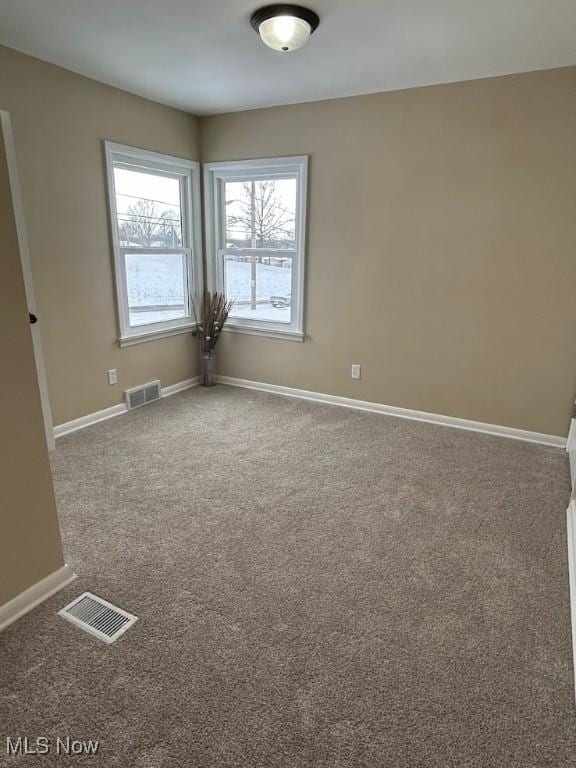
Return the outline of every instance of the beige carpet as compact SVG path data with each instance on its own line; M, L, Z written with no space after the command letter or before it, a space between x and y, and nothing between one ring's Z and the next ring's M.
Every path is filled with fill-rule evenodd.
M576 722L572 676L565 526L570 477L564 452L557 449L219 386L211 391L193 390L59 440L53 464L67 559L79 575L77 582L0 635L0 765L82 765L197 768L562 768L576 765ZM57 617L54 612L86 588L140 616L140 621L115 644L109 647ZM8 758L3 754L5 735L93 738L101 742L97 758Z

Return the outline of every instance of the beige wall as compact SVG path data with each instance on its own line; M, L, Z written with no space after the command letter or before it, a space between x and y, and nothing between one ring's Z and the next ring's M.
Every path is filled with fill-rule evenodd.
M225 115L201 120L202 160L310 154L309 237L305 344L229 334L223 339L219 355L221 373L557 434L566 433L576 386L576 305L571 298L576 276L576 143L576 68ZM195 346L189 334L119 349L101 139L105 139L198 159L198 122L195 118L0 47L0 106L12 114L54 419L57 424L121 402L123 389L156 377L167 386L197 373ZM363 365L363 380L350 379L351 362ZM107 385L106 369L118 368L119 385Z
M1 129L0 131L0 348L2 352L2 373L0 384L0 606L63 565L63 561L45 437L27 309Z
M188 378L197 373L195 347L190 333L122 349L117 344L118 336L112 258L109 235L102 138L193 159L198 159L196 118L74 74L0 46L0 108L11 112L27 223L33 271L54 420L56 424L120 403L124 389L159 377L165 387ZM109 387L105 372L110 368L118 369L119 384Z
M576 68L224 115L200 120L202 160L208 161L300 154L310 154L309 234L306 305L307 342L300 343L228 334L221 344L219 372L234 376L561 435L567 432L576 382ZM363 380L350 380L351 363L363 365Z

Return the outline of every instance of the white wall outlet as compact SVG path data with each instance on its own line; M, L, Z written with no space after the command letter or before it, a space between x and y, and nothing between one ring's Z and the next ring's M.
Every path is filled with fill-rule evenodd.
M118 380L117 375L117 370L115 369L109 369L107 373L109 386L110 385L116 385Z
M354 379L359 380L361 377L361 366L358 364L352 364L351 371L351 378Z

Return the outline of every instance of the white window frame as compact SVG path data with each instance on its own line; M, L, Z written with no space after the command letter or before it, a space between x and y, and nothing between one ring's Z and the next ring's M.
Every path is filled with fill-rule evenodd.
M192 310L192 297L202 291L201 213L200 206L200 164L195 161L145 150L121 144L104 141L106 163L111 235L114 257L120 345L126 346L190 331L195 327ZM182 242L181 247L173 248L122 246L119 238L114 171L115 166L129 167L138 170L177 177L180 181ZM125 262L125 253L181 253L185 255L187 291L187 317L153 323L135 327L130 327Z
M270 179L296 178L297 185L296 206L296 245L294 250L286 251L275 249L233 249L237 252L252 253L256 255L291 255L292 266L291 323L229 317L224 331L237 332L300 341L304 341L304 300L307 191L308 156L289 157L204 163L204 195L206 226L207 282L210 290L224 291L224 258L228 251L225 246L225 231L223 189L224 182Z

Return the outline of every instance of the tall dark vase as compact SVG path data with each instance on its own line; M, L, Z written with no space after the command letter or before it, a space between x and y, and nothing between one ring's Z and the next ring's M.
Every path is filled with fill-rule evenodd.
M201 385L207 387L214 386L216 382L214 378L214 365L215 351L211 350L203 354L201 360L202 367L201 374Z

